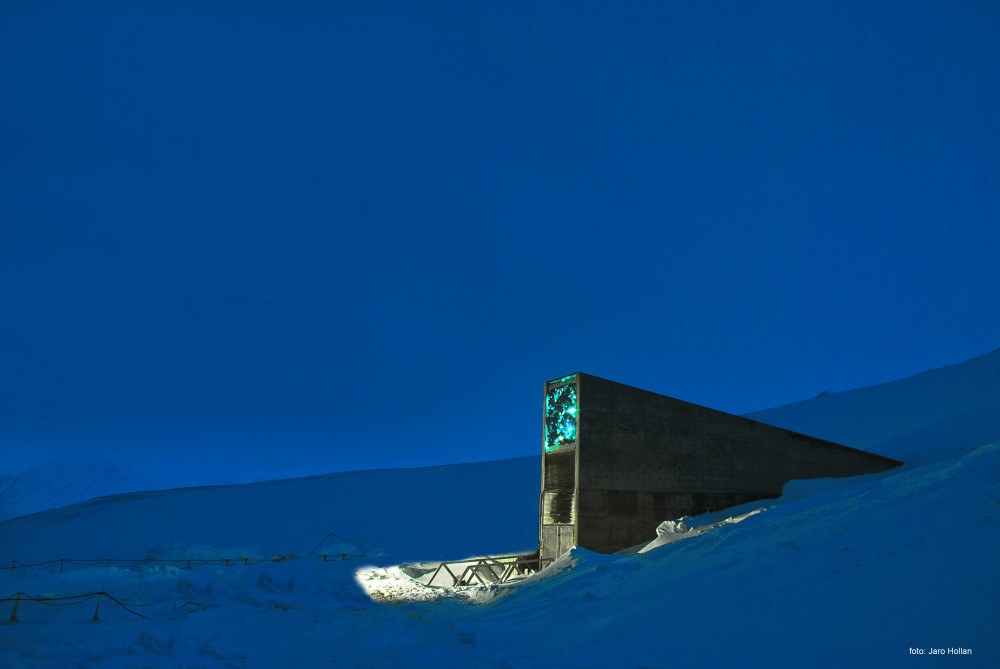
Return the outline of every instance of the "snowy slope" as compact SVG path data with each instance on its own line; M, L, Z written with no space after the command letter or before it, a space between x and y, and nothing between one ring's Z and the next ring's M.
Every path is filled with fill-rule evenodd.
M481 657L504 656L511 666L603 667L742 666L815 667L902 666L911 660L908 648L963 647L974 650L971 657L950 657L964 666L997 666L1000 655L1000 567L997 562L1000 539L1000 449L991 445L952 461L890 475L867 477L846 487L780 505L711 534L678 542L643 555L607 556L574 550L576 564L555 577L516 587L510 597L482 610L461 610L455 615L434 611L434 620L472 627ZM522 624L541 633L522 647L508 648L490 629L516 629ZM811 485L797 484L807 494ZM542 636L563 641L546 643Z
M410 560L438 556L463 557L481 552L534 549L537 539L538 457L529 457L493 462L410 469L363 471L249 484L134 493L97 499L61 509L0 522L0 560L34 562L59 557L101 558L110 557L141 557L174 544L251 547L263 557L305 551L330 532L381 552L390 560Z
M207 472L199 468L189 474L176 474L152 473L102 457L90 456L64 456L13 475L0 476L0 520L69 505L95 498L136 491L161 490L193 485L218 484L229 482L228 478L219 473Z
M0 520L76 503L96 497L138 490L156 489L161 486L147 475L133 468L126 467L105 458L76 456L61 458L29 469L18 474L0 477Z
M538 458L433 468L353 473L267 483L146 493L103 499L0 523L0 563L68 557L261 557L297 553L299 560L185 569L153 565L0 570L5 593L64 594L108 591L148 616L140 619L104 601L100 624L89 624L95 601L60 608L23 602L17 625L0 626L0 667L268 667L272 666L449 667L899 666L927 661L974 667L1000 666L1000 452L992 382L997 353L905 380L764 412L794 427L856 445L881 444L908 466L874 476L792 483L780 500L748 505L727 513L765 509L743 520L642 554L605 556L578 549L556 566L520 585L496 589L490 604L478 606L449 601L389 606L368 601L353 579L360 566L528 549L536 543ZM324 562L303 554L330 530L351 540L367 559ZM971 655L914 659L910 649L965 648ZM919 395L970 400L965 408L949 399L932 408ZM695 525L718 521L723 513L688 521Z
M990 438L1000 438L1000 349L962 363L928 371L900 380L846 392L824 394L808 400L747 414L747 417L908 461L926 462L934 458L953 456ZM947 435L950 443L940 442L934 447L935 435ZM920 447L910 441L910 437L923 433Z
M898 666L910 660L909 648L970 648L974 655L960 658L964 666L995 666L1000 648L996 640L1000 580L996 564L1000 502L1000 448L986 446L958 459L890 475L869 476L831 491L812 494L807 485L791 500L729 527L639 555L604 556L577 550L551 575L510 588L489 605L473 606L447 602L399 606L376 605L362 597L351 576L360 562L297 561L245 567L179 569L86 567L60 573L23 570L2 576L8 589L58 594L107 590L137 607L149 619L137 619L105 602L99 625L88 624L95 603L56 609L22 606L19 625L0 628L0 667L267 667L271 666L444 667ZM454 525L423 520L417 543L455 547ZM149 506L147 522L158 526L174 513L167 493L158 511ZM241 539L251 540L271 533L266 524L253 532L248 524ZM468 491L475 485L455 475L451 491ZM191 536L168 525L162 537ZM381 527L387 538L404 522ZM95 511L109 519L116 514L110 507ZM121 544L129 547L133 539L121 534ZM228 489L213 489L221 501Z

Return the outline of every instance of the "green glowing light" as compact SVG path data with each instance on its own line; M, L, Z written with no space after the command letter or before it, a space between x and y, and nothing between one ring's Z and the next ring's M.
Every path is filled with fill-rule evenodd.
M563 385L554 385L546 392L545 401L545 438L544 451L549 452L557 449L561 446L572 443L576 440L578 400L574 374L558 379L555 383L570 382Z

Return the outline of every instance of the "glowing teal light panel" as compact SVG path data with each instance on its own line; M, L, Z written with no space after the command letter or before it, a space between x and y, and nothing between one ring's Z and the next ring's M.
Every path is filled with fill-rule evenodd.
M557 381L560 385L554 385L547 390L545 398L545 443L544 447L546 452L557 450L562 446L575 442L577 437L577 423L578 403L576 383L576 375L570 375Z

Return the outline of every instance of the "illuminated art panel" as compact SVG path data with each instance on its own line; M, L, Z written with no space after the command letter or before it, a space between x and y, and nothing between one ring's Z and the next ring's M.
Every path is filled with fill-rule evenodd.
M547 453L558 449L563 446L574 443L577 438L577 422L578 404L576 374L556 380L551 387L547 390L545 398L545 441L544 448Z

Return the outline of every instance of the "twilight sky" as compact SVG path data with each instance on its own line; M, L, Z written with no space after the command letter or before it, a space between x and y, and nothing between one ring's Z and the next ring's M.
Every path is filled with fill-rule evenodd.
M50 2L6 0L0 14L0 475L64 454L96 454L161 471L204 469L247 480L348 469L495 459L540 452L541 383L573 371L584 371L728 411L742 412L909 375L1000 348L1000 6L993 2L678 2L620 3Z

